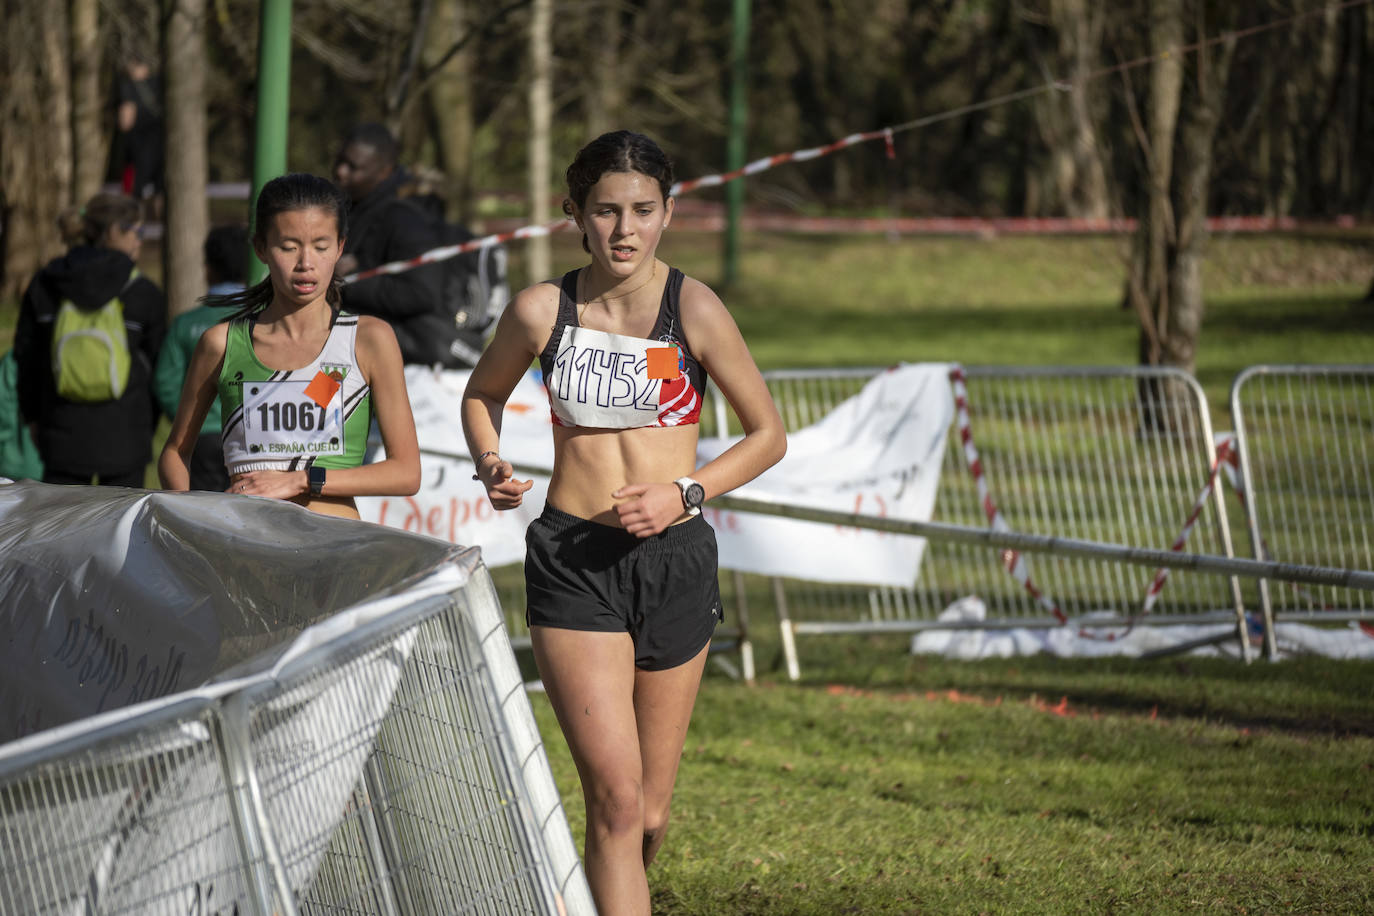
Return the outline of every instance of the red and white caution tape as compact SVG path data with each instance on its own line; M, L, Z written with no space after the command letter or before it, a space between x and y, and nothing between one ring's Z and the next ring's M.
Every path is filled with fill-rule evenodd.
M1216 456L1211 468L1207 482L1194 504L1186 524L1170 548L1173 552L1182 552L1189 537L1214 489L1218 473L1231 459L1234 449L1234 438L1217 441ZM1148 614L1156 603L1170 572L1169 567L1160 567L1146 592L1141 614Z
M1249 521L1250 508L1241 471L1239 450L1236 444L1235 432L1217 432L1214 437L1217 447L1219 457L1224 444L1229 446L1226 461L1223 467L1227 479ZM1299 598L1313 606L1325 610L1334 610L1333 606L1323 602L1297 583L1288 583ZM1265 540L1261 538L1259 546L1259 558L1267 561L1272 560L1272 553L1269 549Z
M525 226L512 231L475 238L461 244L436 248L410 259L391 262L345 276L342 280L345 284L385 274L400 273L422 265L442 261L467 252L513 240L549 235L570 225L571 221L566 218L540 225Z
M849 135L826 145L773 155L756 160L737 170L679 182L672 187L670 194L676 196L704 187L718 186L733 180L765 171L783 163L808 161L826 156L842 149L881 138L885 141L887 158L895 159L894 135L958 117L976 111L988 109L1042 94L1065 90L1067 83L1052 80L1043 84L895 125ZM411 259L389 263L344 277L343 282L347 283L383 274L394 274L425 264L443 260L482 247L516 239L544 236L567 226L569 221L560 220L540 226L526 226L511 232L488 236L458 245L437 248ZM1089 79L1101 78L1147 65L1157 58L1197 51L1212 44L1244 38L1282 27L1298 20L1325 11L1316 8L1287 18L1224 34L1141 58L1113 65L1089 74ZM1335 5L1336 12L1368 4L1373 0L1344 0Z
M891 146L892 129L886 128L877 130L852 134L827 145L777 154L755 160L738 169L728 172L715 174L680 182L674 185L670 192L674 196L706 187L715 187L736 179L762 172L784 163L807 161L825 156L845 148L881 138L887 139L889 155L895 156L895 149Z
M678 196L701 188L718 186L737 179L762 172L784 163L806 161L829 155L841 149L881 138L885 140L887 156L893 159L896 155L891 127L850 135L827 145L774 155L753 161L736 170L678 182L671 187L669 196ZM566 218L540 225L526 226L509 232L490 235L459 244L432 249L414 258L392 262L346 276L342 279L345 284L385 274L396 274L427 264L441 261L484 247L514 240L548 235L570 225L571 221Z
M993 500L972 435L965 375L961 367L955 366L949 372L956 408L956 414L963 453L968 467L974 479L979 500L993 530L1008 532L1012 530ZM1068 622L1067 617L1055 602L1038 588L1031 579L1028 562L1019 551L1007 550L1002 553L1003 565L1008 571L1044 609L1050 612L1062 625Z
M1207 503L1214 489L1219 471L1235 462L1235 438L1224 439L1216 437L1216 454L1206 484L1196 499L1186 523L1170 548L1173 552L1181 552ZM1159 567L1149 585L1139 614L1132 616L1127 626L1122 632L1103 635L1085 630L1080 630L1080 637L1110 641L1125 637L1133 631L1140 617L1149 614L1156 603L1170 575L1169 567Z

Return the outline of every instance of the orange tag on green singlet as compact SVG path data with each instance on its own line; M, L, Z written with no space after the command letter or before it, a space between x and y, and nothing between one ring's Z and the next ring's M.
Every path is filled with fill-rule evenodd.
M679 354L677 346L646 348L647 362L647 375L649 379L666 380L673 380L679 377Z
M319 370L304 391L305 395L315 402L322 409L326 409L341 386L341 382Z

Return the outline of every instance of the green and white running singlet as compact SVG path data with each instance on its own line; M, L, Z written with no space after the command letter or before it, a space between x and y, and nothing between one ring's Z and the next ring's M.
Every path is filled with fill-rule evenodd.
M225 354L218 383L224 421L222 439L226 466L231 476L255 470L298 470L313 466L338 469L361 466L372 416L369 387L356 360L357 315L336 310L327 341L317 358L303 369L271 370L257 359L251 340L252 318L236 319L229 324Z

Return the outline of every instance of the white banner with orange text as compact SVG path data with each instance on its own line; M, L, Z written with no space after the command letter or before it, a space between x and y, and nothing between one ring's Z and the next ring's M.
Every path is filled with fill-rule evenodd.
M480 546L485 564L494 567L524 561L524 530L543 510L548 481L547 476L528 473L523 468L551 468L553 463L552 426L547 395L541 383L531 374L523 377L509 397L502 420L501 456L517 465L517 479L534 479L534 487L526 493L520 509L498 512L489 504L483 484L472 480L473 467L461 428L460 401L470 373L466 370L436 371L424 367L406 366L406 382L421 451L422 482L418 493L410 497L368 497L356 499L362 519L467 546Z
M929 520L935 503L946 439L955 411L946 364L912 364L886 370L817 423L789 435L787 457L738 493L791 504L917 520ZM523 469L553 467L553 445L547 394L534 372L523 378L509 397L502 422L501 455L517 466L517 477L535 481L519 510L498 513L490 507L481 484L471 479L473 469L461 431L459 404L469 372L406 367L406 379L422 452L422 485L414 497L370 497L357 500L363 519L481 549L485 563L493 567L524 561L524 529L543 509L549 478ZM917 578L925 546L924 539L710 508L704 512L716 531L722 568L812 580L910 587ZM703 465L737 441L705 437L698 445L698 462Z
M935 504L947 436L955 412L946 363L900 365L878 375L816 423L788 435L788 452L781 462L735 493L781 503L928 522ZM916 581L926 544L922 538L751 514L707 511L716 530L721 567L756 573L826 582L911 587ZM698 445L699 462L709 461L737 441L705 438Z

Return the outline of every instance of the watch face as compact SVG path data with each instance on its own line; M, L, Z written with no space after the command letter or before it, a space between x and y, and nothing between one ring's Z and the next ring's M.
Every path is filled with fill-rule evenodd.
M684 495L684 500L689 507L699 507L702 503L704 499L704 488L698 483L693 483L687 486Z

